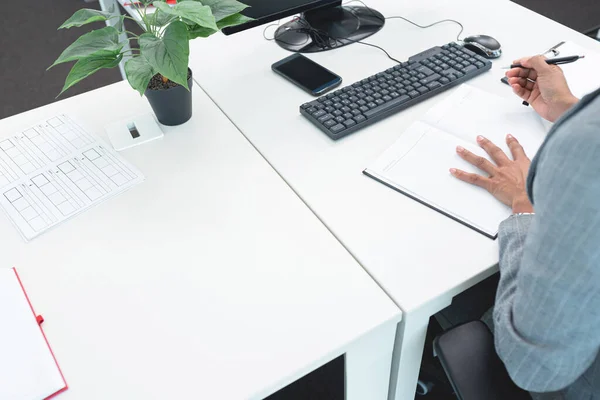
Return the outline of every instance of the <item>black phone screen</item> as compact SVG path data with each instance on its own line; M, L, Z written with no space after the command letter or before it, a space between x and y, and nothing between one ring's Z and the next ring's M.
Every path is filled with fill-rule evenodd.
M339 77L318 64L301 55L297 55L282 63L273 67L277 70L277 71L296 83L312 92L315 92L327 85L332 83L340 79Z

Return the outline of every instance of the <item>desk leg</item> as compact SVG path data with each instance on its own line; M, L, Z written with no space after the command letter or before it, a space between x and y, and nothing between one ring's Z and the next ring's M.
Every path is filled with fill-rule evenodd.
M403 316L403 319L398 328L395 341L396 345L394 349L390 387L389 400L414 400L416 389L429 320L430 316L427 312L420 312Z
M396 323L390 323L378 328L351 346L346 353L346 400L384 400L388 398L392 360L392 355L397 327Z

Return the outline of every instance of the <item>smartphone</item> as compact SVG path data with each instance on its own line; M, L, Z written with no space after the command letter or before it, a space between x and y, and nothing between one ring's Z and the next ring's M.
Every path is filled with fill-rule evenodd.
M342 78L338 75L325 68L299 53L297 53L288 57L273 64L272 68L274 72L280 75L314 96L318 96L341 84Z

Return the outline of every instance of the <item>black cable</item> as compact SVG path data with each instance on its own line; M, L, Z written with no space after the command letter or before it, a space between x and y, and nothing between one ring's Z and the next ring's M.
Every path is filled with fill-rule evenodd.
M280 22L266 26L263 32L263 37L268 41L277 40L288 45L302 45L308 43L311 38L317 46L323 49L333 49L339 46L337 44L345 45L344 40L376 48L385 53L388 58L401 65L401 62L392 56L382 47L369 43L346 38L335 38L324 32L314 28L302 17L297 17L296 22L304 26L303 28L294 30L298 33L303 33L307 35L306 42L298 44L287 43L276 36L270 39L266 36L266 31L269 27L278 26ZM400 16L385 17L382 19L374 10L369 7L361 0L351 0L344 3L344 5L354 2L362 4L366 9L370 11L373 16L383 22L389 19L401 19L419 28L424 29L446 22L452 22L458 24L461 28L457 36L457 41L460 41L460 36L464 30L464 26L458 21L451 19L446 19L427 25L420 25L404 17Z
M420 28L424 29L446 22L452 22L458 24L461 28L457 36L457 41L460 41L460 36L464 30L464 26L458 21L451 19L446 19L432 23L432 24L422 26L401 16L393 16L391 17L387 17L386 20L389 19L401 19L411 24ZM360 1L358 0L353 0L356 1Z
M428 25L421 25L414 22L404 17L400 16L393 16L391 17L385 17L384 20L393 19L401 19L411 24L420 28L424 29L446 22L452 22L458 24L461 28L457 36L457 41L460 41L460 36L464 30L464 26L458 21L451 19L446 19L438 21ZM350 3L357 2L361 4L372 13L374 17L380 20L382 19L375 12L375 11L368 6L361 0L351 0L344 3L344 5Z

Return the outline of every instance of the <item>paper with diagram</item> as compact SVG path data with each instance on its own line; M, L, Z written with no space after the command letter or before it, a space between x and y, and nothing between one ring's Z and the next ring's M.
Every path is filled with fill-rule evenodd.
M87 132L67 115L58 115L37 124L15 135L0 138L0 204L26 240L30 240L79 213L143 181L144 177L139 171L97 137Z

